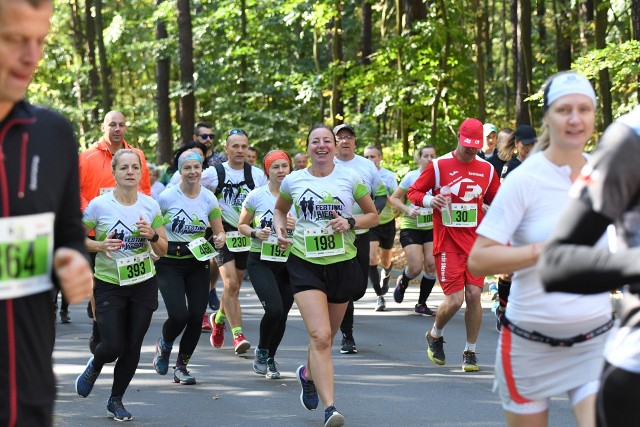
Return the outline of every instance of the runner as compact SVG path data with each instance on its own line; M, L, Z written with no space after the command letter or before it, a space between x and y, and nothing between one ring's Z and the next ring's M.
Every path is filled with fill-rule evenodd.
M196 384L196 379L187 371L187 366L197 346L201 330L202 320L208 300L209 290L209 261L216 253L214 248L219 249L224 245L225 237L221 220L221 212L216 198L211 192L200 185L200 178L202 173L203 157L195 151L188 150L179 155L178 170L181 177L180 184L167 190L160 195L159 204L164 218L166 234L169 240L167 254L157 262L158 285L167 309L168 319L163 323L162 336L157 341L153 364L157 373L161 375L166 375L174 341L182 332L177 359L174 368L173 382L184 384ZM209 227L213 230L212 243L205 239L205 231Z
M462 368L466 372L479 370L476 353L476 343L482 318L482 307L480 303L480 297L485 278L472 275L467 268L467 257L476 236L475 230L484 216L483 205L484 200L492 201L499 187L499 179L493 166L475 155L482 146L483 134L483 124L477 119L470 118L463 121L458 134L458 145L454 151L432 161L407 192L407 197L414 205L434 208L434 253L439 282L445 295L445 301L439 306L434 325L426 335L429 357L435 364L445 365L443 328L466 301L465 322L467 333Z
M91 271L85 255L81 222L78 175L78 145L71 126L64 118L48 109L33 106L24 100L25 93L43 55L44 41L48 34L53 8L50 0L32 1L0 1L0 172L0 272L0 404L0 426L48 426L53 424L53 409L56 391L52 360L55 331L52 309L53 289L60 287L68 302L74 304L86 299L91 289ZM28 268L29 254L35 255L34 263Z
M380 224L374 228L370 229L369 238L370 247L369 252L369 279L377 296L376 311L384 311L386 308L384 297L388 290L392 263L391 257L396 233L395 216L392 205L389 198L394 192L398 186L397 180L395 174L389 170L381 167L380 164L382 160L382 150L376 146L366 146L362 156L373 162L377 169L387 192L387 202L383 210L379 213L380 219ZM384 272L382 279L378 270L378 250L380 253L380 259Z
M85 238L88 251L97 252L95 267L94 290L96 317L102 341L96 346L94 356L90 358L83 373L77 377L75 384L76 392L84 398L89 395L104 365L116 360L112 390L107 406L109 413L118 421L130 420L132 416L123 405L122 398L137 368L143 339L148 329L152 315L158 306L158 288L154 265L151 256L151 250L159 257L167 252L167 242L161 213L158 203L152 198L137 191L142 172L141 159L137 152L129 149L120 149L113 155L112 166L116 186L113 191L94 198L84 212L83 220L86 235L95 230L96 240Z
M224 229L226 233L226 244L219 252L216 260L220 268L224 289L220 309L215 313L211 314L210 320L212 327L210 342L213 347L218 348L222 347L224 343L225 319L229 320L234 340L234 349L236 354L243 354L250 348L251 344L245 337L242 330L242 314L238 298L241 283L244 278L250 246L250 241L239 233L237 229L240 211L247 194L254 188L266 185L266 178L262 170L250 165L245 161L249 143L247 133L240 129L233 129L227 134L226 151L228 161L207 169L203 173L201 181L202 185L212 191L217 196L222 212L222 220Z
M437 157L435 147L431 145L427 145L415 151L414 160L420 168L407 173L390 199L393 206L403 213L400 234L400 242L407 258L407 266L398 278L396 287L394 291L394 300L398 303L402 302L410 280L416 277L424 270L424 274L421 280L418 301L414 309L416 314L431 316L436 314L426 306L426 302L434 286L436 278L435 273L435 262L433 254L433 209L420 207L415 205L406 199L406 193L430 163Z
M246 196L240 216L238 229L243 235L252 237L248 263L248 269L254 289L265 311L260 324L260 334L259 343L256 347L253 368L256 373L270 379L277 379L281 377L275 359L276 352L284 335L288 313L294 301L286 265L288 253L281 250L277 243L277 236L273 221L273 212L282 181L291 172L291 160L286 152L279 150L268 152L262 163L269 179L268 184L253 190ZM287 218L287 230L295 229L295 220L293 215L295 211L291 210Z
M333 339L343 318L348 302L361 291L361 271L355 259L355 227L364 228L374 227L379 221L375 206L360 178L348 168L333 162L336 149L336 140L331 128L321 125L311 128L307 138L307 150L311 163L309 167L287 176L282 183L274 215L274 224L282 250L292 246L287 264L295 300L308 332L310 341L307 363L297 368L297 375L302 387L301 402L306 409L315 411L321 399L325 409L325 427L335 427L344 425L344 417L336 409L334 403L334 373L331 352ZM297 221L292 240L286 234L287 215L294 204L296 209ZM363 214L356 217L351 216L354 203L359 204ZM307 214L303 214L299 207L304 198L307 203Z
M567 393L579 426L595 426L594 407L599 375L603 364L602 350L608 329L612 326L610 301L607 293L591 296L545 293L535 264L543 242L548 239L561 211L569 201L568 191L587 160L583 150L594 131L596 101L594 89L586 78L573 72L555 74L546 82L544 90L544 112L541 136L534 153L508 177L478 229L478 238L469 257L469 267L473 274L486 274L504 271L514 271L513 284L505 314L501 317L502 329L496 357L496 382L508 426L547 425L549 404L552 396Z
M638 215L640 204L637 196L640 185L637 170L640 158L640 106L618 119L606 130L593 157L583 169L570 194L572 198L568 203L548 244L543 251L539 268L542 279L548 291L591 294L616 289L625 285L622 308L619 313L620 324L612 333L604 352L606 362L600 378L601 384L597 396L596 412L598 426L634 426L640 416L640 397L637 392L637 386L640 382L640 311L639 263L640 247ZM615 224L618 237L615 251L592 247L611 223ZM551 298L564 294L552 293Z

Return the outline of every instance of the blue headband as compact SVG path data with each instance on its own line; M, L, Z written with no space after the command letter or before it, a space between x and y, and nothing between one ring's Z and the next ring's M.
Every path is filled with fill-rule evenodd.
M191 160L195 160L199 162L202 166L203 161L202 157L197 153L194 151L188 150L183 153L180 156L178 160L178 170L181 171L183 165L186 161Z

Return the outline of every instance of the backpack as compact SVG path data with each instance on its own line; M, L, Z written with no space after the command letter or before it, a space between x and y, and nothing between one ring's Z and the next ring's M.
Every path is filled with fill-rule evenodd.
M226 184L225 181L226 175L224 167L222 164L215 164L214 166L216 170L218 179L218 184L216 189L214 193L217 197L222 191L226 187L240 187L246 184L251 191L255 188L255 184L252 175L252 167L249 163L245 162L244 165L244 181L237 184Z

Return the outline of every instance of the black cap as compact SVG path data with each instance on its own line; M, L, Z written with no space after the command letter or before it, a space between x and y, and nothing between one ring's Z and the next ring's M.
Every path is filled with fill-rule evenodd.
M356 134L354 130L350 125L346 124L340 124L333 129L334 135L338 135L336 134L341 130L345 129L349 130L355 137Z
M537 142L537 136L535 130L531 126L527 125L521 125L516 128L515 134L515 140L520 142L525 145L533 144L533 143Z

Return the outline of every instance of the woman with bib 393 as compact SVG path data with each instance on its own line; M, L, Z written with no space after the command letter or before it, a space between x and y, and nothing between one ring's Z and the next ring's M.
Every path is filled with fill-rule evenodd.
M137 191L141 176L141 159L134 150L122 149L115 153L111 163L116 185L115 189L92 200L84 213L83 219L86 236L95 229L96 240L84 239L89 252L97 252L95 267L94 292L97 321L101 336L101 341L83 373L76 380L76 392L83 397L88 397L104 365L117 359L112 389L107 408L117 421L131 420L132 416L123 406L122 398L135 372L139 361L142 342L150 323L152 315L158 306L158 286L151 251L160 257L167 251L167 242L160 207L154 199Z
M321 398L325 408L325 426L343 426L344 418L334 407L334 373L331 355L333 339L342 321L349 300L361 290L361 271L355 259L356 251L354 244L355 236L354 227L369 228L376 226L379 220L375 207L362 180L350 169L334 163L333 158L336 152L336 142L332 129L321 125L312 128L307 137L307 151L311 164L307 169L296 171L286 177L282 183L274 214L274 223L278 236L278 241L282 248L292 246L287 265L296 303L305 323L310 341L307 364L298 367L297 376L302 386L301 401L306 410L315 410ZM297 221L292 240L286 234L287 215L293 204L295 206ZM356 202L364 213L354 218L351 213Z

